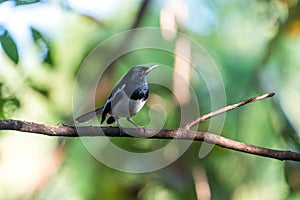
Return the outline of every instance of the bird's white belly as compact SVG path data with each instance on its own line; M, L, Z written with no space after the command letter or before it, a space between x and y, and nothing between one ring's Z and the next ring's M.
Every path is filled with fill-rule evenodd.
M116 102L111 104L112 108L112 115L119 117L130 117L129 106L129 101L130 99L126 97L127 98L125 98L121 101Z
M145 104L147 102L144 100L130 100L130 104L132 105L130 105L132 109L131 114L134 115L140 111Z
M111 112L108 112L112 115L120 118L121 117L130 117L134 115L138 112L139 112L146 102L146 100L133 100L129 98L123 90L125 86L125 84L124 84L121 89L117 90L115 94L112 98L111 105Z
M121 101L119 101L114 104L112 104L112 115L119 117L130 117L134 115L138 112L139 112L146 102L147 101L137 100L130 100L129 98L125 98Z

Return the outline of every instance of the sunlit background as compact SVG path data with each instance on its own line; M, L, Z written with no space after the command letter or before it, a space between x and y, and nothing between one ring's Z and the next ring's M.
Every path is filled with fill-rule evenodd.
M217 65L224 81L228 105L267 92L276 92L276 97L246 106L227 113L222 136L247 143L275 149L288 149L300 152L300 105L300 4L298 0L230 0L226 1L196 0L117 0L108 1L90 0L86 1L72 0L67 1L59 0L0 0L0 82L0 119L10 118L55 125L72 124L72 94L77 71L84 58L97 44L115 34L132 28L145 27L155 27L182 32L192 38L204 47ZM105 166L89 154L78 138L57 138L10 131L0 131L0 199L132 199L270 199L300 199L300 164L293 162L284 162L241 153L216 147L203 159L198 159L198 153L201 143L195 142L182 157L167 167L151 173L135 174L120 172ZM189 63L175 55L152 51L133 58L129 56L114 63L99 84L99 90L96 96L97 105L102 106L115 82L130 68L133 61L159 63L173 67L189 82L191 75ZM164 145L169 141L135 139L113 138L113 142L126 149L134 151L150 151ZM179 115L170 91L161 91L160 96L153 94L149 102L160 101L168 106L167 111L166 128L177 128ZM210 111L209 94L203 84L199 84L197 92L202 115ZM182 102L189 103L189 94L171 73L167 75L173 78L174 91L181 95ZM174 52L184 51L187 56L194 54L188 42L179 38L174 47ZM149 105L133 119L138 121L147 120ZM163 37L168 41L176 36L162 30ZM205 131L209 123L205 123L198 128ZM109 55L101 54L98 60L105 60Z

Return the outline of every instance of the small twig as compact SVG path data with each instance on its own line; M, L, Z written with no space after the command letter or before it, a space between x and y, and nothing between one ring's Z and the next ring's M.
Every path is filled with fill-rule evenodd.
M187 129L189 129L197 124L202 122L213 117L221 114L228 111L232 110L236 108L244 105L249 103L264 99L270 97L274 96L276 94L274 93L269 93L265 94L251 98L247 100L243 101L242 102L227 106L218 110L212 112L204 115L187 124L182 128Z
M45 135L51 136L74 137L99 136L116 137L120 137L120 131L123 137L133 137L132 135L139 137L145 137L145 134L151 136L147 139L167 139L188 140L203 141L207 143L215 144L221 147L260 156L272 158L280 160L291 160L300 162L300 155L299 153L286 150L275 150L256 146L236 141L217 135L211 133L203 132L198 132L190 130L183 129L161 130L149 129L145 129L146 133L142 130L133 128L127 128L123 130L119 130L119 128L115 127L84 126L83 127L65 126L56 126L41 124L36 123L16 120L0 120L0 130L14 130L24 132L28 132ZM133 134L131 135L125 134L127 133L125 132Z

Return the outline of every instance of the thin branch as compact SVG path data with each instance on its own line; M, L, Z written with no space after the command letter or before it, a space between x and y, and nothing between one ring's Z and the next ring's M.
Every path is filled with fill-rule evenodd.
M143 0L140 4L140 5L137 11L136 17L135 17L130 29L130 30L138 28L141 24L141 23L145 17L145 15L147 12L147 10L151 2L151 0ZM136 33L130 31L125 37L121 43L120 44L118 48L116 48L116 51L111 54L112 56L119 55L119 53L124 51L124 48L126 48L131 45L130 44L132 41L135 35L134 33Z
M152 0L143 0L145 1L141 2L141 4L139 8L135 19L132 25L131 29L134 29L139 27L141 23L144 18L144 14L145 14L148 8L151 1Z
M142 129L127 128L123 130L119 130L119 128L115 127L84 126L83 127L65 126L56 126L41 124L36 123L16 120L0 120L0 130L14 130L23 132L27 132L51 136L74 137L97 136L120 137L120 132L123 137L144 137L149 135L149 138L156 139L167 139L188 140L203 141L208 143L215 144L221 147L250 154L282 160L291 160L300 162L300 155L299 153L286 150L275 150L256 146L236 141L220 136L211 133L203 132L198 132L190 130L183 129L161 130L149 129L145 129L146 132ZM133 134L131 135L125 134L127 133L125 132Z
M267 98L271 97L275 95L275 93L269 93L265 94L248 99L239 103L233 104L212 112L204 115L187 124L182 128L187 129L189 129L197 124L202 122L213 117L221 114L228 111L232 110L236 108L247 104L253 102Z

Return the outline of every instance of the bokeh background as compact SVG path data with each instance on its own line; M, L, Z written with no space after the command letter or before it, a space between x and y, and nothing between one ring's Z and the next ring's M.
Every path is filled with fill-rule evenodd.
M72 125L72 94L77 71L87 54L100 42L119 32L140 27L157 27L179 31L192 38L203 46L216 63L224 81L228 105L265 92L275 92L276 96L270 99L254 103L227 113L222 136L248 143L270 148L300 151L299 129L300 103L300 4L298 0L236 0L220 1L198 0L117 0L108 1L50 0L0 0L0 104L0 119L11 118L56 125L64 123ZM199 159L198 154L201 143L195 141L185 154L169 166L158 171L142 174L134 174L117 171L102 164L88 153L78 138L58 138L6 131L1 131L0 140L0 199L127 199L291 199L300 199L300 164L295 162L283 162L215 147L205 158ZM116 81L131 67L132 60L142 63L151 62L174 66L176 56L155 51L133 56L129 56L115 62L107 73L107 78L99 84L99 92L96 97L97 104L102 105ZM130 151L148 151L168 143L168 141L137 139L114 138L113 142ZM210 112L209 93L199 84L200 109L202 114ZM169 104L169 115L165 127L177 127L179 114L176 107ZM147 119L147 105L134 120ZM163 97L167 102L172 100L171 91L161 91ZM120 47L130 44L134 36L127 41L120 43ZM199 130L206 130L208 122L200 125ZM98 60L104 60L110 55L100 54ZM92 63L97 67L102 68L96 63Z

